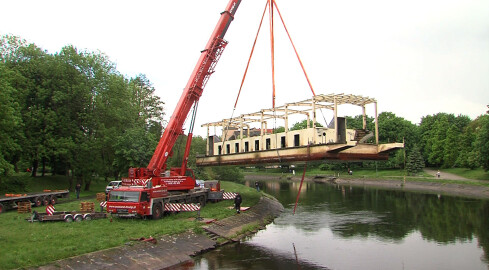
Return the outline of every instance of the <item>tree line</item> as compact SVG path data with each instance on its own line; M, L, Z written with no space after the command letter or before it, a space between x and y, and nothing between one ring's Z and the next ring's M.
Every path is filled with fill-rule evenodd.
M459 167L473 169L483 167L486 171L489 170L489 111L473 120L467 116L442 113L422 117L420 124L415 124L390 112L383 112L378 115L379 137L379 143L405 142L405 149L392 153L388 161L380 164L383 168L405 168L409 171L415 173L424 167L447 168ZM363 115L345 116L348 129L363 129ZM351 164L323 164L322 168L327 170L332 169L336 170ZM307 119L292 125L289 130L305 129L307 125ZM371 132L375 131L375 121L373 117L367 116L367 130ZM375 166L370 162L363 162L359 165L363 167ZM273 132L283 132L285 128L279 127ZM316 123L317 127L321 127L320 123ZM368 141L373 142L374 136Z
M157 96L151 82L142 74L129 79L118 71L115 64L102 53L80 50L73 46L66 46L53 55L16 36L1 36L0 44L0 180L16 171L30 170L33 176L47 173L70 175L70 189L74 181L85 182L85 189L89 188L91 179L95 177L116 178L126 173L128 168L146 166L152 156L163 130L164 102ZM405 151L396 151L384 167L403 168L407 156L418 151L423 164L433 167L460 167L489 169L489 114L482 115L473 120L467 116L442 113L423 117L419 125L411 122L390 112L384 112L378 115L379 127L379 142L384 143L405 141ZM194 168L196 153L205 153L205 139L196 136L193 141L189 165ZM169 166L179 166L185 145L185 137L174 146L174 156L169 161ZM348 128L362 129L362 115L347 118ZM370 116L367 120L367 129L374 130L374 121ZM302 123L297 123L295 128L300 128Z
M444 113L439 113L422 117L419 124L415 124L390 112L383 112L378 115L379 129L379 143L400 142L405 141L405 151L397 151L391 157L390 161L385 164L389 167L399 167L404 168L405 164L411 159L425 166L440 168L451 168L456 167L473 169L483 167L486 171L489 170L489 111L485 114L480 116L473 120L469 116ZM347 128L362 128L362 115L347 118ZM374 122L373 118L367 118L367 129L374 130Z
M104 54L80 50L72 46L64 46L59 53L51 54L15 36L1 36L0 44L0 177L9 175L14 171L30 171L34 177L38 172L43 175L48 171L55 174L72 175L77 181L85 183L85 189L89 189L90 182L93 176L117 177L131 166L140 166L142 162L149 160L162 133L163 109L164 103L154 94L155 90L151 83L143 74L129 79L118 72L114 63Z

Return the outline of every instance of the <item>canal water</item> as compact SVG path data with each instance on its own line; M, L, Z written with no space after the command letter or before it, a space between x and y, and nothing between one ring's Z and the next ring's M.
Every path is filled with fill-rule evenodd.
M346 187L310 182L304 183L295 216L293 210L300 183L287 181L260 181L261 188L278 198L285 208L285 212L265 229L239 243L227 245L197 257L184 269L435 269L489 269L489 201L454 197L367 188ZM254 183L246 182L251 187ZM246 206L246 197L243 204Z

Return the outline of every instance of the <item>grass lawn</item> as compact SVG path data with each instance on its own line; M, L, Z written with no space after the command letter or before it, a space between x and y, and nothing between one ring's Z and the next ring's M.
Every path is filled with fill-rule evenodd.
M69 223L61 222L37 222L31 223L25 220L32 214L19 214L13 210L0 215L0 268L7 269L33 267L43 265L53 261L94 251L120 246L130 241L131 238L136 238L180 233L189 230L201 233L203 224L188 218L197 217L197 212L187 212L166 215L160 220L125 219L113 218ZM201 210L200 217L220 219L236 214L233 210L227 208L233 205L232 199L215 203L209 203ZM251 188L239 184L223 181L220 186L227 191L240 192L243 197L243 206L252 206L258 202L262 194ZM89 192L82 192L83 197L79 200L70 201L56 205L56 211L67 211L80 210L80 201L93 201L96 205L95 209L99 211L98 202L90 196L102 190L96 190ZM44 212L44 207L32 208L40 212Z

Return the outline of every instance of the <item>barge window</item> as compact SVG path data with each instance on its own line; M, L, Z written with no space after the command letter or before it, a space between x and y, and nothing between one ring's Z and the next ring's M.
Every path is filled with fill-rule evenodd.
M230 154L230 144L227 144L226 147L226 153L229 154Z
M266 141L266 150L269 150L271 145L271 141L270 138L267 138Z
M286 140L286 138L287 137L283 136L281 138L281 148L285 148L286 146L286 142L285 144Z
M239 149L239 143L235 143L235 153L239 153L240 152Z
M222 153L222 146L218 146L218 155L221 155Z
M249 150L249 142L245 142L245 152L248 152Z
M255 151L259 151L259 140L255 140Z
M300 136L299 134L295 134L294 137L294 145L295 147L300 146Z

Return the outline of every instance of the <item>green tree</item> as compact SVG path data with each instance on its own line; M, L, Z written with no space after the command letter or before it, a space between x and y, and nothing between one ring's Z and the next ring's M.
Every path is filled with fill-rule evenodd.
M460 150L460 134L461 134L457 129L457 127L453 125L449 127L446 133L446 137L444 147L443 167L448 168L454 167L456 163Z
M307 127L307 119L300 122L295 123L290 129L291 131L298 130L306 129ZM320 123L316 122L316 127L322 127L322 125ZM310 124L310 127L312 127L312 121Z
M7 58L16 60L5 64L12 69L16 71L21 75L15 77L13 83L16 89L16 97L21 108L23 125L23 131L25 138L23 145L23 157L30 160L33 168L32 173L34 177L40 164L45 165L49 158L50 152L49 143L50 139L52 124L56 120L52 118L55 114L49 106L53 94L52 90L46 86L46 82L51 79L50 67L52 63L52 57L33 44L25 46L19 46L16 51L11 51L12 55Z
M478 120L480 124L478 131L477 129L477 136L475 142L475 148L479 150L479 159L480 163L486 172L487 171L489 170L489 114L487 114L478 118Z
M411 149L415 143L419 140L419 136L418 127L407 120L401 117L396 116L393 112L382 112L378 117L379 125L379 142L381 143L400 142L404 141L407 149Z
M117 139L115 146L114 144L115 152L115 157L113 166L115 166L116 170L120 172L126 173L129 167L146 167L149 163L157 144L157 140L154 135L143 129L139 128L134 128L125 131L123 135Z
M275 134L285 132L285 127L281 126L278 127L273 130L273 134Z
M357 115L353 117L349 116L344 117L346 118L347 128L350 129L363 129L363 116L361 115ZM366 129L372 131L375 129L374 118L372 117L366 116L366 121L367 125Z
M476 121L473 121L465 128L463 133L460 136L460 142L459 144L460 148L455 165L457 167L461 167L473 169L480 167L480 162L478 152L476 150L474 145L476 137L476 124L475 126Z
M164 115L163 108L164 102L161 101L159 97L155 95L155 89L152 84L146 76L140 73L137 77L131 79L129 83L129 88L130 86L132 96L131 100L135 109L136 114L135 116L137 121L142 121L146 125L150 125L151 121L161 122Z
M424 156L430 166L437 166L450 167L461 162L457 162L458 158L458 155L468 149L460 149L461 134L465 132L466 127L471 124L470 118L464 115L460 115L456 117L453 114L439 113L438 114L423 117L420 125L421 143ZM457 153L454 149L458 149ZM470 151L466 151L468 154Z
M417 145L415 143L412 148L410 152L406 161L406 169L410 175L415 175L421 171L424 167L425 166L424 162L423 157Z
M2 62L0 62L0 142L0 176L8 176L13 171L14 167L12 164L20 154L21 148L18 141L22 138L21 127L22 129L22 122L20 114L19 105L13 97L15 90L11 85L9 79L12 75L13 72L8 70Z

